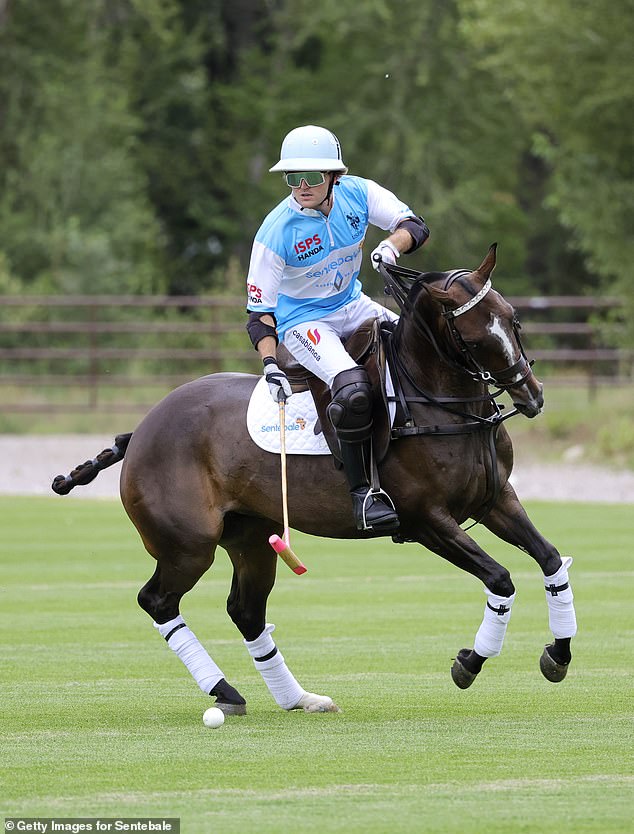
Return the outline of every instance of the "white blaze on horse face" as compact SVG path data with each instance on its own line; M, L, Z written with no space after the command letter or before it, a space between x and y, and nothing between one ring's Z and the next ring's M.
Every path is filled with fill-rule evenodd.
M487 325L487 332L499 342L506 357L510 365L513 365L515 361L514 352L514 347L511 338L504 328L498 315L495 315L491 323ZM522 373L518 372L512 381L519 381Z

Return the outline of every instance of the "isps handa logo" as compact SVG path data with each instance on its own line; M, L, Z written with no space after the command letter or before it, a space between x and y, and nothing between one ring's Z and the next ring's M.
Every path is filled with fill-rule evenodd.
M310 341L316 346L320 343L321 337L317 329L315 328L314 332L309 329L307 331L307 336Z

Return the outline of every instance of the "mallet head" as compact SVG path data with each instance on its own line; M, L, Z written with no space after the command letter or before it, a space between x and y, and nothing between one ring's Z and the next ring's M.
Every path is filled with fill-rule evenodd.
M288 544L276 534L269 536L269 543L273 549L297 575L301 575L308 571L307 569L294 553Z

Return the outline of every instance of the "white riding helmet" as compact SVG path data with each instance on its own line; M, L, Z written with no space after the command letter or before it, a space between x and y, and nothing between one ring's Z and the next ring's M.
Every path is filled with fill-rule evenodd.
M272 172L313 171L336 171L344 173L348 170L342 160L341 147L337 138L332 132L319 126L308 125L293 129L284 139L281 147L280 160L268 170Z

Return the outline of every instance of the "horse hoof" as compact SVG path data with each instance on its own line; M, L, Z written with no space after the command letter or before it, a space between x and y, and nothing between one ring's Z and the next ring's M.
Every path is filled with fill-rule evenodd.
M246 715L247 711L246 708L246 704L239 704L223 702L217 700L214 705L223 712L225 716Z
M555 644L548 644L545 648L540 658L540 669L544 677L551 682L560 682L566 677L569 663L560 664L554 660L547 649Z
M225 715L246 715L246 701L235 688L230 685L223 677L214 687L209 694L216 697L215 706L219 708Z
M310 713L324 713L329 712L336 713L341 712L340 708L336 705L330 697L307 692L302 696L297 705L291 709L301 709L305 712Z
M472 652L468 649L461 649L455 659L451 669L451 676L454 683L461 689L466 689L470 687L476 678L477 674L472 672L465 667L462 662Z

